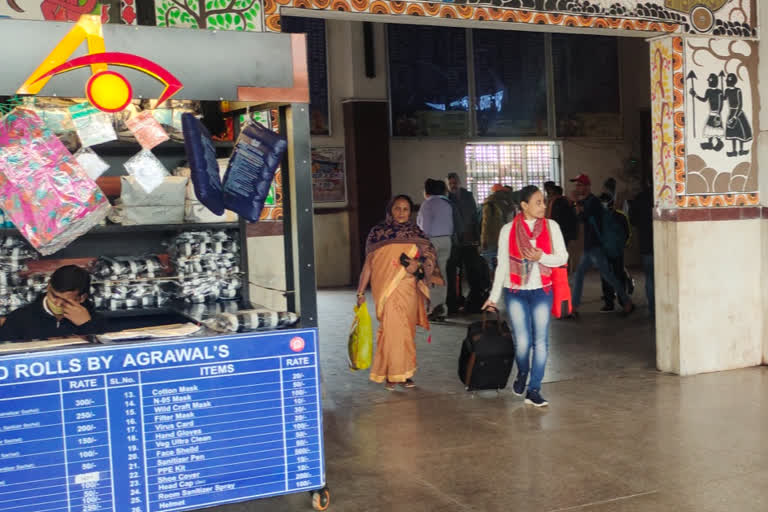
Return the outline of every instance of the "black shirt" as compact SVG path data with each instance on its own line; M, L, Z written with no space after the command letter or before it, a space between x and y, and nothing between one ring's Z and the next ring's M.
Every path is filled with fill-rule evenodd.
M25 341L81 335L96 334L106 332L106 320L89 309L92 320L78 327L66 318L58 319L46 311L43 305L44 295L34 302L18 309L8 315L4 324L0 329L0 341Z
M600 237L594 226L596 225L598 230L602 229L602 223L603 207L599 199L591 193L583 202L583 211L580 216L584 224L584 247L585 251L601 247Z

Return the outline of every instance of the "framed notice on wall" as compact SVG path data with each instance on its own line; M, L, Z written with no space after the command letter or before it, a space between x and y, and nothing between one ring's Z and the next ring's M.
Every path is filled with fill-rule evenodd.
M322 147L312 149L312 168L313 200L315 204L330 203L346 203L347 199L346 180L346 175L344 161L344 147Z

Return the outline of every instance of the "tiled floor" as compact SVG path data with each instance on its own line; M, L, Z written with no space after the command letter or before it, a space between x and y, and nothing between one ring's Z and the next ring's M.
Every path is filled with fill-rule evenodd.
M346 341L354 292L321 292L321 341L324 378L327 476L332 492L332 511L506 511L655 512L768 511L768 371L761 368L683 378L655 372L653 330L643 307L630 319L598 314L594 282L587 295L593 299L579 323L557 322L553 325L550 362L544 392L552 405L543 411L526 406L510 392L467 394L456 377L456 360L465 327L460 325L435 326L431 346L422 333L417 341L420 366L417 389L387 393L367 380L367 372L356 374L346 369ZM272 512L312 510L307 493L219 508L223 512Z

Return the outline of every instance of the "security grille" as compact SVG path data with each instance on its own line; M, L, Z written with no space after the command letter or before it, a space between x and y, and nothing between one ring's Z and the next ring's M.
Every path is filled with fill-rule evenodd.
M478 203L482 203L491 193L491 189L495 183L510 186L516 191L527 185L535 185L541 188L546 181L560 182L560 148L558 142L521 142L519 143L496 143L492 144L474 143L466 145L465 154L468 189L474 194Z

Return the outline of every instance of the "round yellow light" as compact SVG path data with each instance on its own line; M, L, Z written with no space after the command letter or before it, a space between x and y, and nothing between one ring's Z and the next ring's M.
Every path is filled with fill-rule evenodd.
M123 76L118 73L110 71L103 71L92 76L89 80L86 87L86 93L88 98L92 105L101 110L107 112L118 112L123 110L130 102L132 98L132 89L129 83Z

